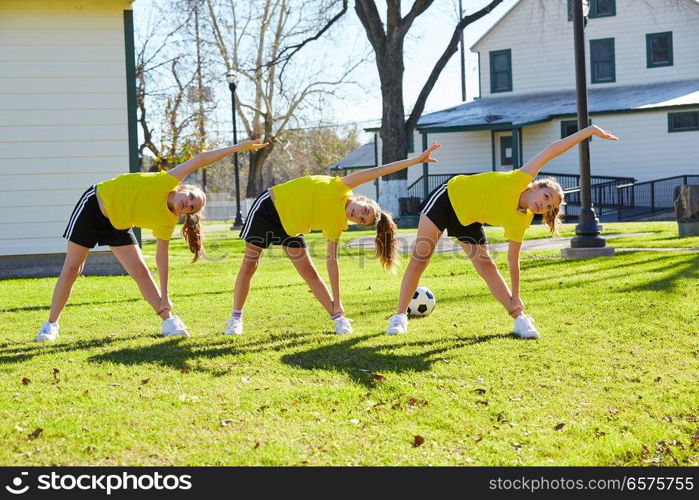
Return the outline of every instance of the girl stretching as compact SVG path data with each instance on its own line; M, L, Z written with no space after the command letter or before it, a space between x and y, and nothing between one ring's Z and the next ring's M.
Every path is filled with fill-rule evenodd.
M396 227L390 214L384 210L374 201L362 196L353 196L351 189L382 176L390 174L420 163L437 161L430 156L440 146L436 143L419 156L354 173L344 177L316 176L301 177L273 187L262 193L253 204L240 234L241 238L246 242L245 253L235 284L232 316L228 321L224 334L240 335L243 331L243 307L248 295L251 282L263 250L274 244L281 244L287 255L316 298L334 321L335 332L340 334L353 332L349 320L345 316L340 294L340 277L338 261L338 242L342 232L348 228L347 220L363 226L376 226L376 256L386 270L392 271L396 264L395 233ZM332 295L311 261L303 234L314 229L321 230L327 239L327 268L332 291Z
M36 337L37 342L57 340L59 332L58 320L71 292L73 284L82 271L90 249L97 245L108 245L128 273L136 282L143 296L162 320L162 336L189 335L185 326L179 318L171 313L173 306L168 295L168 251L169 241L180 216L185 218L182 234L194 256L192 262L197 261L203 254L199 214L206 201L205 194L197 187L180 183L187 175L238 151L256 150L266 146L258 140L244 142L230 147L200 154L166 172L124 174L91 187L81 197L72 214L63 236L69 241L63 268L54 290L49 319L42 326ZM145 263L133 231L133 226L151 229L156 240L156 260L161 290L156 285Z
M477 272L486 282L492 294L515 320L514 333L521 338L540 338L531 317L524 315L524 305L520 297L520 277L519 256L524 233L531 223L534 214L541 214L553 235L557 232L561 218L560 206L563 200L563 191L555 180L547 179L531 182L547 162L593 135L610 140L618 140L614 135L593 125L563 139L554 142L520 169L509 172L491 172L468 176L459 174L433 191L422 204L415 249L403 277L396 314L390 318L387 334L407 333L407 308L442 232L446 229L449 236L456 238L472 262ZM505 227L505 237L509 240L508 259L512 290L507 285L487 251L487 241L483 229L483 223Z

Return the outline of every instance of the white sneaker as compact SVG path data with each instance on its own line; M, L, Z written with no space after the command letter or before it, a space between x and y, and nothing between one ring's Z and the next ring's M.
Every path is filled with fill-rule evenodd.
M59 332L59 327L57 323L51 323L48 321L43 324L35 339L36 342L54 341L58 338Z
M518 337L529 339L538 339L540 336L539 332L536 329L533 324L534 320L530 316L522 315L515 319L515 323L514 332Z
M164 337L181 335L188 338L190 336L187 328L177 315L173 315L172 317L163 321L162 324L161 336Z
M351 320L345 317L346 316L342 316L334 320L335 328L335 334L345 334L354 333L351 325Z
M388 327L385 333L390 335L402 333L407 333L407 329L408 323L407 315L403 314L396 314L390 318Z
M227 325L224 331L224 335L241 335L243 332L243 323L242 318L231 317L227 321Z

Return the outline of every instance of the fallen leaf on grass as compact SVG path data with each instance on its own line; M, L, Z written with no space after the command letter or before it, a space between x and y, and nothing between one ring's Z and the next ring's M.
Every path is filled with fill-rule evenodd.
M379 374L372 374L369 376L371 380L382 381L386 379L387 378L383 375Z
M476 443L480 442L483 438L482 434L478 434L474 439L475 444Z
M19 432L25 432L27 429L23 427L22 427L18 424L15 425L15 430L17 430Z
M488 401L482 400L476 400L475 403L479 405L486 406L488 406Z
M260 443L258 442L257 441L253 447L253 449L258 449L260 447Z
M150 378L145 378L147 379L144 379L140 381L140 385L146 385L150 380Z
M27 385L31 383L31 380L26 377L24 377L21 379L21 383L24 385Z
M221 425L222 426L226 426L232 422L232 420L228 419L224 419L220 421Z
M692 438L692 446L699 446L699 432L698 432L694 434Z
M619 413L619 410L614 408L610 408L609 411L612 415L615 415Z
M665 420L668 422L672 423L673 422L673 418L669 416L665 416L664 419Z
M189 370L185 368L180 371L180 373L185 374L189 374L190 372Z
M658 376L658 377L654 379L654 382L658 383L658 382L662 381L662 377Z
M419 435L415 435L414 438L414 440L412 444L413 447L418 447L422 445L425 442L425 438Z
M355 425L360 423L360 420L358 419L353 419L349 420L350 423L355 424Z
M399 403L394 403L391 407L392 409L397 410L402 408L402 405Z
M34 439L38 438L43 431L43 429L41 428L36 428L33 432L28 435L28 436L30 439Z
M565 423L559 423L553 428L557 431L558 431L562 430L565 425Z
M412 407L416 407L421 406L423 407L428 405L428 401L426 400L420 400L414 397L412 397L408 400L407 404Z
M53 368L52 372L54 379L54 383L59 383L59 379L58 375L60 371L58 368Z
M482 388L478 388L474 390L475 393L481 395L486 394L487 390Z

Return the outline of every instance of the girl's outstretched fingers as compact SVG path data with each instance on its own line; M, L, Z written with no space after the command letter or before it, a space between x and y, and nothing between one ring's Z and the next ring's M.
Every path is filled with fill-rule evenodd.
M596 125L592 125L593 130L593 134L599 137L608 140L612 140L617 141L620 139L619 138L612 134L610 131L602 129Z
M264 142L263 144L260 138L259 138L247 141L246 142L246 149L256 151L265 147L270 143Z
M435 141L430 147L430 148L423 152L418 158L418 163L433 163L439 161L436 159L431 157L432 153L441 147L441 145Z

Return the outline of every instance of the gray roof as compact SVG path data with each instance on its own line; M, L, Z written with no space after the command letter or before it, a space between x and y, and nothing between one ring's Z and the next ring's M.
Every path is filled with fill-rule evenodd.
M423 115L418 122L417 128L423 131L433 129L467 129L472 128L495 129L519 126L551 120L555 117L577 114L575 89L565 91L541 93L512 96L503 96L481 99L441 111ZM699 79L682 81L666 82L632 86L623 86L588 89L588 108L590 113L618 112L650 110L669 107L699 105Z
M350 153L345 157L334 163L330 167L331 170L336 170L356 168L360 168L375 167L375 161L374 142L365 144Z

